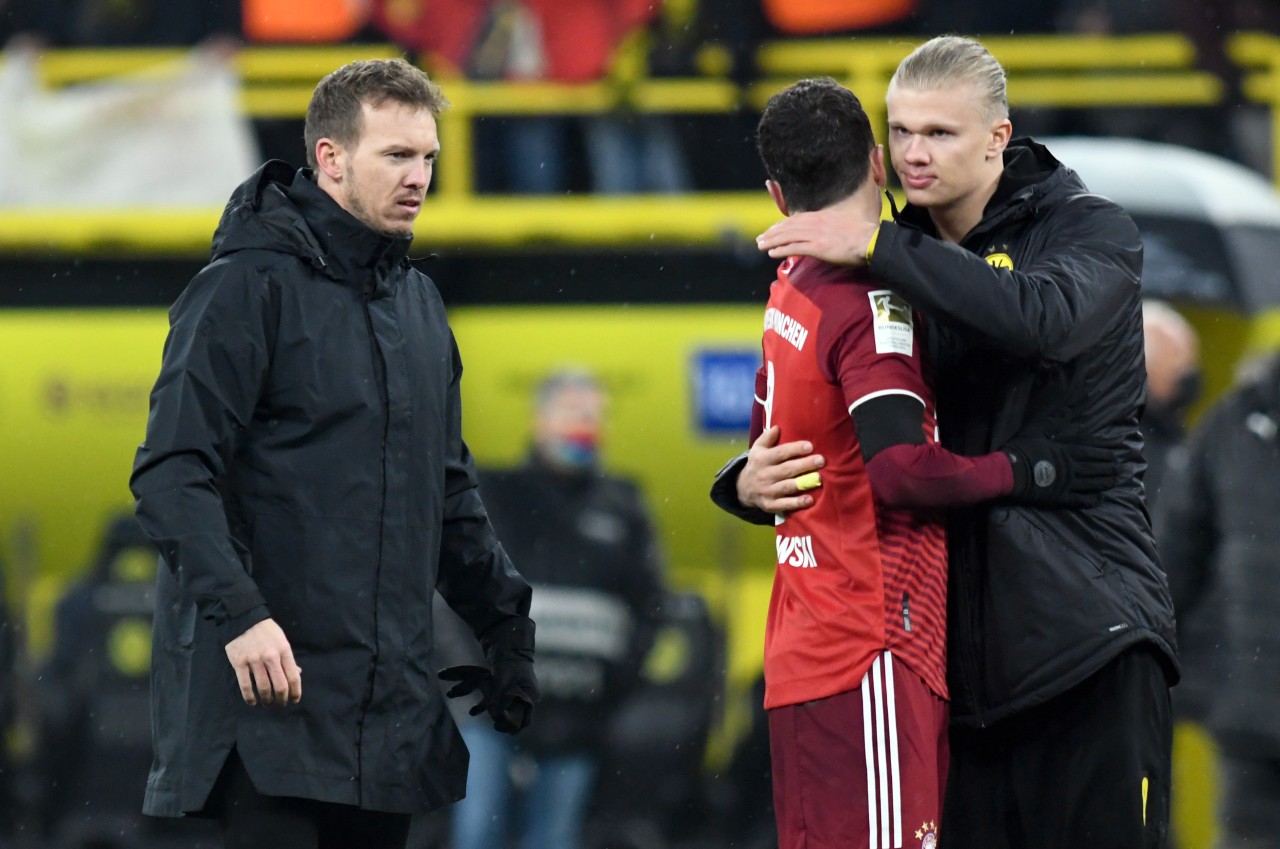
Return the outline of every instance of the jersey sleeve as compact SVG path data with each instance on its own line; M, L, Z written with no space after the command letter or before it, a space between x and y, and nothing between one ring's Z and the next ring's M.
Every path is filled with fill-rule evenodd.
M900 394L915 398L925 407L930 392L924 378L921 360L922 347L917 336L917 318L909 303L890 290L863 284L835 283L818 287L811 296L821 308L823 317L818 330L818 360L826 378L840 385L847 408L851 410L867 400L891 394Z

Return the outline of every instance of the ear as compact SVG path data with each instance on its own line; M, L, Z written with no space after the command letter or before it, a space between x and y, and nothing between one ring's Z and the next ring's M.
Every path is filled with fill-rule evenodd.
M883 189L887 183L887 175L884 162L884 150L883 145L876 144L873 148L870 154L870 174L875 183L878 188Z
M780 184L771 179L766 181L766 187L775 204L781 213L785 216L790 215L785 197L784 196Z
M1008 117L996 122L992 127L986 156L988 160L1001 157L1012 136L1012 126Z
M317 168L329 179L335 182L341 182L344 170L345 160L343 148L331 139L325 137L317 141L315 155L316 153Z

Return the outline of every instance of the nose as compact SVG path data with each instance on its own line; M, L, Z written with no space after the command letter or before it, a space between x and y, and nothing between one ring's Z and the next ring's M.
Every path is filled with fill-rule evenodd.
M426 187L430 181L432 164L423 160L418 160L408 172L405 177L404 184L406 188L417 189L422 189Z
M928 161L928 151L924 140L921 135L911 134L903 151L903 155L906 161L917 163L922 163Z

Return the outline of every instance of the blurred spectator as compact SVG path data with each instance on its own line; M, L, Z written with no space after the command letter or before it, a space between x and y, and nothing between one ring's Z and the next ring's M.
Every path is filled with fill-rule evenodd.
M1213 612L1211 645L1193 647L1214 653L1222 669L1203 685L1210 694L1207 723L1221 754L1221 783L1219 799L1220 849L1273 845L1280 830L1280 632L1275 627L1275 611L1280 608L1280 425L1280 354L1273 354L1244 373L1238 385L1209 410L1191 435L1186 464L1170 466L1157 512L1158 539L1179 617L1197 614L1216 590L1218 607Z
M462 731L471 755L466 798L454 807L453 849L498 849L504 845L515 807L510 797L515 789L524 796L521 849L579 849L585 813L595 784L605 736L614 711L639 681L641 666L650 646L662 592L659 557L650 520L638 489L631 481L603 472L597 459L606 397L594 379L585 373L567 371L550 374L536 390L533 450L520 468L481 474L481 491L496 530L515 563L534 588L532 613L538 624L536 670L542 694L534 721L518 740L492 732L487 722L463 723Z
M1226 153L1221 146L1222 138L1217 121L1206 121L1204 110L1191 107L1146 108L1137 109L1124 107L1076 109L1056 112L1057 125L1051 131L1077 135L1096 135L1130 137L1188 146L1222 155ZM1115 37L1175 30L1173 4L1162 0L1064 0L1058 19L1059 28L1066 35Z
M0 0L0 48L6 48L9 44L10 40L19 35L27 36L34 35L36 28L36 17L34 5L34 0Z
M1062 0L1057 22L1063 30L1080 34L1101 36L1168 31L1174 29L1173 4L1164 0Z
M595 795L588 814L586 846L613 849L657 849L666 845L693 849L704 838L713 846L725 845L708 808L704 767L708 738L723 701L725 664L724 636L701 594L675 592L664 595L653 648L645 663L641 682L611 714Z
M1057 132L1125 136L1184 145L1239 161L1266 175L1271 171L1269 107L1246 100L1241 89L1241 70L1227 55L1227 41L1237 32L1252 30L1280 34L1280 4L1272 0L1103 0L1065 0L1058 19L1061 31L1084 35L1117 36L1175 31L1185 32L1195 48L1196 66L1221 78L1227 92L1218 106L1132 109L1090 109L1073 111L1067 119L1061 119Z
M1186 436L1186 415L1201 393L1201 379L1198 336L1189 323L1168 303L1153 299L1143 299L1144 348L1148 383L1147 402L1140 422L1147 465L1144 482L1148 512L1155 514L1168 469L1185 467L1187 461ZM1177 609L1176 625L1182 678L1179 685L1171 691L1176 740L1203 738L1203 731L1198 731L1214 698L1218 662L1221 607L1214 594L1208 594L1190 611ZM1180 809L1191 812L1197 799L1175 780L1171 793ZM1200 817L1212 819L1211 804L1199 806ZM1172 826L1176 829L1181 817L1174 816ZM1162 530L1157 522L1155 532Z
M922 0L924 29L930 32L953 32L998 35L1020 35L1055 32L1062 0Z
M17 816L15 796L14 761L9 752L9 733L16 716L17 641L16 624L10 616L2 562L0 562L0 846L10 833Z
M720 826L728 845L750 849L777 849L778 842L772 792L772 769L768 730L768 717L764 707L765 683L763 673L755 680L747 697L750 708L750 727L737 743L720 782L716 800Z
M240 9L234 0L40 0L32 5L34 12L30 24L56 46L192 46L208 40L237 41L240 36Z
M369 14L368 4L359 0L241 0L241 11L244 37L249 41L260 43L338 43L354 39L365 25ZM221 0L225 5L234 7L236 0Z
M1280 36L1280 4L1272 0L1172 0L1173 18L1177 27L1187 34L1195 46L1198 66L1214 73L1224 81L1227 91L1220 117L1223 123L1212 122L1218 146L1216 152L1229 156L1258 171L1274 178L1271 151L1271 108L1267 105L1249 101L1242 92L1242 69L1227 56L1227 40L1237 32L1257 31ZM1224 137L1220 132L1224 127L1228 130Z
M428 55L431 62L478 80L533 81L581 83L604 80L616 65L620 53L632 48L658 15L661 3L649 0L374 0L372 19L400 45ZM503 178L494 182L492 166L482 162L478 181L482 186L524 193L554 193L571 187L571 129L580 128L586 150L591 190L599 193L678 192L691 187L684 156L672 122L664 116L628 114L624 109L611 114L576 118L549 116L478 121L477 128L482 137L490 126L498 128L491 143L504 170Z
M1148 388L1147 400L1140 424L1144 439L1144 455L1148 465L1144 480L1148 510L1154 510L1171 452L1179 450L1185 437L1185 416L1202 391L1198 336L1190 324L1173 307L1162 301L1147 299L1143 302L1144 341Z
M370 24L372 0L219 0L230 6L239 5L244 37L247 42L261 45L284 44L321 44L351 42L386 41L386 35ZM303 116L259 117L253 122L261 152L261 161L279 159L298 165L299 140L303 137ZM412 4L419 0L407 0Z
M143 794L151 761L149 683L153 598L157 553L132 515L121 515L108 523L100 549L87 575L69 589L56 607L53 655L40 677L39 770L42 787L41 817L43 829L61 847L130 847L160 841L163 835L198 837L189 823L171 824L141 816Z
M855 32L884 32L909 30L916 21L920 5L919 0L761 0L766 17L775 29L784 36L816 36Z

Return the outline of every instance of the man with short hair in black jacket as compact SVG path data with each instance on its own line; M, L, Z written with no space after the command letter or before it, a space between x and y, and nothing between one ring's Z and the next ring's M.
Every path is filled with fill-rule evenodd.
M348 64L322 79L313 96L304 127L310 170L269 161L234 192L213 239L213 261L193 279L170 311L171 329L130 483L143 529L161 551L152 658L153 765L143 808L151 816L216 815L229 847L400 849L406 842L411 814L452 803L464 794L467 753L445 706L432 662L432 598L437 589L487 649L489 666L456 669L458 696L479 689L495 728L514 733L528 723L537 696L529 586L516 572L488 522L461 426L461 360L434 283L408 264L408 251L439 149L435 118L448 104L437 86L404 60L370 60Z
M1164 846L1167 836L1171 726L1168 688L1177 676L1171 601L1153 542L1142 493L1142 442L1137 420L1146 395L1140 299L1141 240L1134 224L1114 203L1088 192L1077 176L1035 141L1011 139L1003 69L983 46L969 39L945 35L925 43L900 64L888 91L889 147L909 204L894 222L864 221L827 210L791 216L762 235L757 244L774 258L801 255L866 267L931 320L940 430L944 447L961 454L982 454L1030 427L1059 440L1093 443L1113 450L1121 477L1097 506L1067 510L1001 503L957 509L950 513L949 681L952 698L951 773L940 839L947 847L1097 849ZM742 461L725 468L741 506L782 514L811 504L794 479L823 465L799 443L776 445L777 430L767 430ZM1056 472L1051 463L1031 473L1048 478Z

